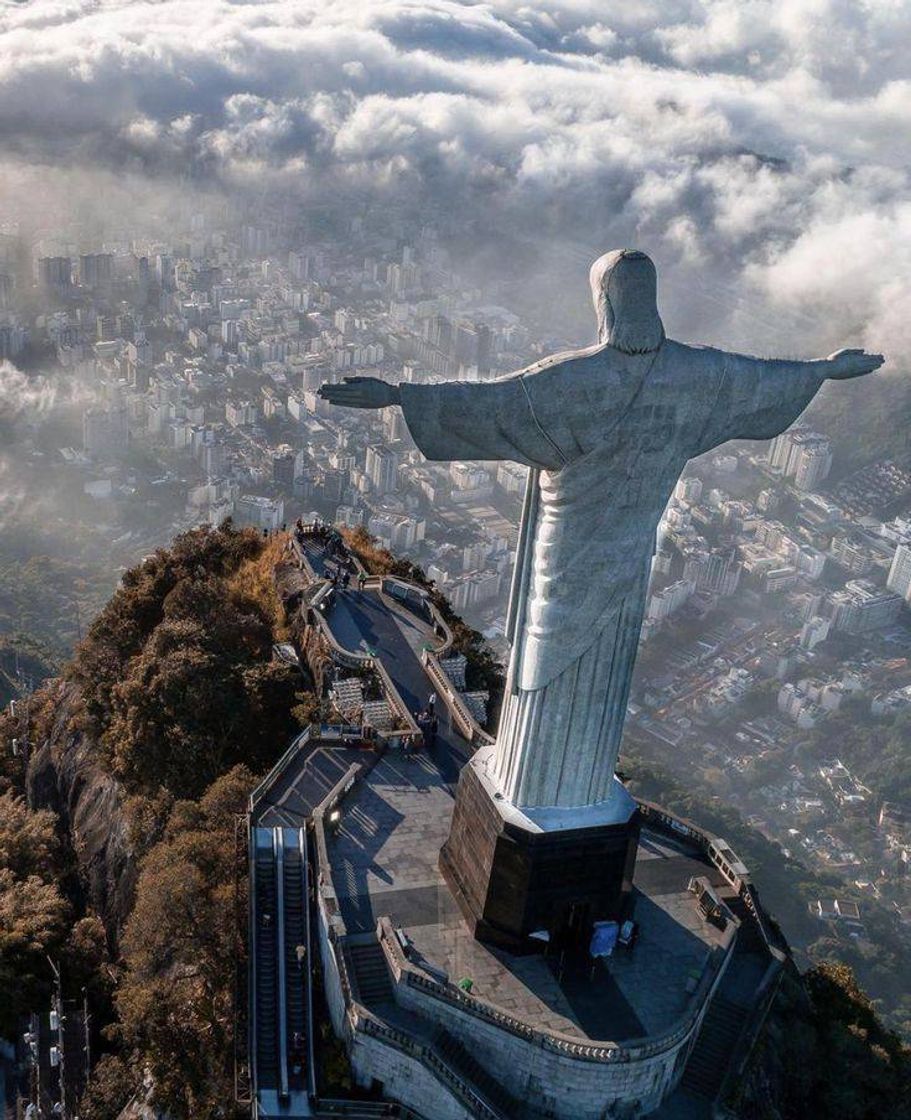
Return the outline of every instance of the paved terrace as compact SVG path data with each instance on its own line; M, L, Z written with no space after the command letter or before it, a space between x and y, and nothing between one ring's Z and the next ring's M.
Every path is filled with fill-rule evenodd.
M355 579L347 591L339 589L324 616L336 641L351 652L371 655L380 659L406 706L414 714L424 709L433 687L422 666L421 655L425 647L438 648L440 641L431 624L373 585L358 592ZM429 752L452 795L462 766L473 753L470 745L453 725L448 711L441 701L436 706L439 727L436 744ZM307 560L317 575L326 578L334 571L335 565L318 542L308 537L303 544Z
M704 852L705 843L674 834L656 817L657 828L644 827L635 869L634 904L641 935L632 954L620 950L609 961L565 970L554 956L516 957L473 940L436 867L439 850L448 834L457 775L473 748L452 724L445 705L437 703L440 731L435 747L408 758L391 751L379 760L335 744L310 744L278 774L264 810L277 823L297 822L311 811L354 760L363 763L362 776L344 802L340 830L328 838L328 859L346 933L360 942L384 915L407 932L417 953L411 964L426 963L438 979L441 969L453 983L470 976L474 995L540 1030L596 1041L628 1042L673 1028L687 1007L688 998L721 934L702 919L687 885L692 875L706 877L742 923L733 959L710 1006L681 1083L655 1115L656 1120L710 1120L716 1095L744 1038L760 1020L777 981L769 982L770 950L749 908ZM433 686L422 667L421 652L439 641L429 624L373 584L359 593L355 585L339 592L325 614L334 639L344 648L379 658L411 712L422 709ZM304 546L306 561L318 576L330 575L333 565L312 538ZM364 998L374 1014L394 1025L403 1013L385 997Z
M438 852L447 835L453 805L448 785L431 758L421 755L409 760L388 753L354 789L345 804L340 830L328 842L333 879L342 916L349 934L372 931L383 914L405 929L418 953L434 968L444 970L453 983L470 976L474 994L535 1027L597 1041L624 1041L661 1032L673 1026L686 1009L689 992L700 975L709 952L721 940L717 929L702 920L686 884L692 875L703 875L721 888L724 879L710 863L668 838L644 831L635 874L635 913L641 932L633 952L618 951L609 961L562 971L557 956L515 956L483 945L472 937L437 868Z

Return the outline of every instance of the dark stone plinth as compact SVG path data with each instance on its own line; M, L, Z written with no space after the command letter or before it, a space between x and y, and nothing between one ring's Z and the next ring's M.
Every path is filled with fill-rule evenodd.
M627 915L640 828L638 809L626 823L542 832L532 831L505 819L469 763L461 772L449 836L440 853L440 869L476 938L516 953L541 951L543 944L529 936L545 929L550 936L550 947L587 948L593 921L622 919Z

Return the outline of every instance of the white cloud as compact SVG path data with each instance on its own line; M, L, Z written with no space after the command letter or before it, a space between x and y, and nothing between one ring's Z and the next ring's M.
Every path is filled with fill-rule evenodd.
M656 0L632 6L623 0L489 0L484 4L444 0L300 0L294 3L233 0L33 0L0 9L0 129L7 151L44 161L141 165L162 174L196 162L225 183L330 184L375 189L426 186L434 197L494 224L569 244L593 256L610 244L640 242L659 259L671 324L684 336L757 346L773 322L792 348L831 347L854 339L885 347L897 363L911 359L909 269L907 136L911 133L911 88L903 44L911 40L911 4L903 0ZM845 296L844 270L852 271L851 298ZM686 272L688 266L700 269L698 286Z

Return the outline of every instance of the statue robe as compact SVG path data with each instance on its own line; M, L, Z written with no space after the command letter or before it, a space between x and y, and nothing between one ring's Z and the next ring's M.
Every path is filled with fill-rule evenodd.
M786 429L800 414L826 378L824 363L760 359L666 341L653 353L631 355L604 345L551 358L515 375L490 382L400 386L404 417L419 449L431 460L510 460L532 467L520 536L510 615L511 655L506 698L497 741L496 773L504 795L518 807L591 805L609 799L646 597L657 525L686 461L732 438L768 439Z

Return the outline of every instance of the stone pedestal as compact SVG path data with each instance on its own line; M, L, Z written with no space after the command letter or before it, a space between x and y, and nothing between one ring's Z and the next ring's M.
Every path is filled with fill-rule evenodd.
M640 827L637 806L619 784L614 804L577 810L541 810L524 814L498 796L489 776L490 751L480 753L461 770L449 837L440 852L441 870L476 938L516 953L540 952L545 944L570 950L587 948L594 921L623 919L627 914Z

